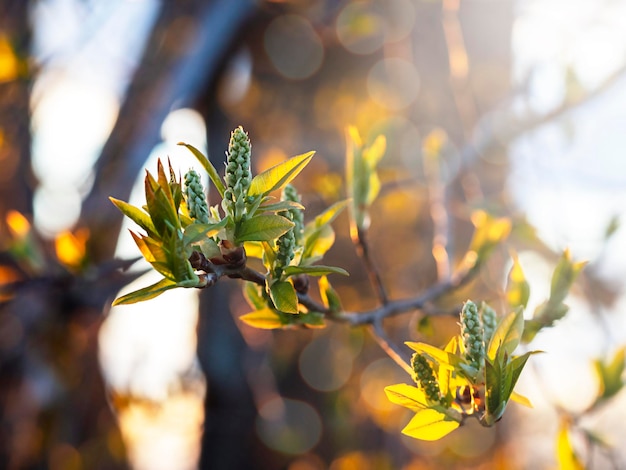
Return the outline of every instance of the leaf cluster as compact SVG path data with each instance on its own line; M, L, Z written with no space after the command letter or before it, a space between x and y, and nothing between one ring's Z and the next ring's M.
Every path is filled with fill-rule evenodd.
M432 366L435 377L439 387L439 398L435 400L428 396L418 377L413 376L416 386L401 384L388 386L385 390L390 401L408 408L417 413L402 432L412 437L423 440L437 440L451 432L462 424L468 416L476 417L483 426L491 426L503 416L506 406L511 399L529 406L529 400L512 391L528 359L535 352L527 352L519 356L512 355L521 340L524 326L521 308L501 318L492 336L483 339L486 352L477 369L465 353L463 331L457 336L453 337L443 349L424 343L406 342L407 346L415 351L414 358L419 355L426 357ZM486 311L489 307L483 303L481 311Z

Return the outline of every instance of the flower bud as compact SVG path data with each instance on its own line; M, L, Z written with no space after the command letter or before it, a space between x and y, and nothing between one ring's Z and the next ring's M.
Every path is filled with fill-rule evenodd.
M482 369L485 354L484 337L484 331L476 305L471 301L468 300L463 306L460 314L462 335L466 358L471 366L477 370Z
M251 144L247 134L240 125L232 132L227 153L226 172L225 177L226 189L224 193L223 206L224 210L233 217L236 222L240 221L245 214L247 192L250 186L252 180L250 163L251 149Z
M413 369L415 373L415 380L418 386L419 386L423 389L428 400L434 402L441 403L442 399L438 382L434 374L433 369L429 361L425 355L417 353L415 353L411 360Z
M290 214L290 218L294 223L293 231L295 236L296 245L300 246L303 238L304 226L304 215L302 211L298 209L289 209L288 212ZM285 200L295 202L299 204L301 203L301 199L295 187L288 183L283 190L282 199Z
M497 325L497 319L495 311L487 304L484 301L481 305L480 312L483 326L484 334L484 341L485 347L489 344Z
M208 214L209 212L205 192L200 180L200 177L197 172L193 170L189 170L185 176L185 192L187 207L191 218L201 223L209 223Z

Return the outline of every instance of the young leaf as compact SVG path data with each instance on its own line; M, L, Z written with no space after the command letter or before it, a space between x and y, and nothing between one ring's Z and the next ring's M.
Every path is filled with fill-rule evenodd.
M281 328L284 326L278 313L277 313L268 307L262 309L240 316L239 319L250 326L261 329L276 329Z
M192 244L206 238L215 236L225 227L229 218L225 218L218 223L210 224L194 223L188 226L185 231L184 234L183 242L185 246Z
M296 291L292 284L287 281L279 281L273 283L270 288L270 296L277 310L287 313L298 314L298 300Z
M520 309L509 314L500 321L496 330L489 344L487 355L490 360L494 361L498 352L501 348L510 356L518 345L521 339L524 327L523 311Z
M576 263L572 262L571 255L567 248L563 253L553 273L551 284L550 302L554 304L559 304L563 302L575 280L586 264L586 262L580 262Z
M271 204L261 204L258 209L264 212L270 212L274 213L289 210L289 209L304 210L305 208L300 204L293 201L285 200Z
M142 210L123 201L110 197L109 196L110 201L124 214L145 230L151 236L156 236L156 230L153 223L148 214L147 214Z
M239 243L246 241L270 241L279 237L288 231L294 224L286 218L282 216L273 214L263 214L244 220L236 234L236 242Z
M116 299L112 305L130 304L151 299L158 296L167 290L177 287L176 281L165 278L160 281L152 285L130 293Z
M456 429L460 426L460 422L453 419L445 413L435 409L429 408L420 411L416 414L402 431L402 433L411 437L422 440L433 441L440 439Z
M530 288L518 259L517 255L513 255L513 265L509 273L506 294L507 301L510 307L514 309L521 305L524 308L526 308L530 293Z
M343 310L340 299L336 291L332 287L329 282L326 276L322 276L318 281L318 285L320 293L320 296L325 307L329 308L333 312L339 312Z
M585 467L580 458L575 451L571 442L569 432L569 426L564 419L557 435L557 458L560 470L584 470Z
M282 188L297 176L304 167L309 163L315 152L314 151L293 157L286 161L276 165L254 177L248 191L248 196L256 196L269 194L271 192Z
M266 300L263 297L261 291L261 287L255 283L249 282L244 283L243 293L246 300L250 306L256 310L262 310L267 304Z
M396 384L385 387L384 391L391 402L407 408L415 412L418 412L430 406L426 397L424 390L405 384Z
M306 228L305 233L304 251L302 257L303 260L308 263L308 260L316 260L321 258L333 246L335 239L335 233L330 225L324 225L319 228L307 234Z
M604 361L600 359L594 361L594 365L597 373L600 384L600 391L598 395L598 399L607 399L612 397L620 391L624 385L624 382L622 378L626 365L625 357L626 347L623 347L618 350L610 361Z
M208 158L197 149L191 145L179 141L178 145L184 146L189 149L202 165L221 196L223 198L225 190L225 187L217 171Z
M283 272L288 276L292 275L301 274L307 274L313 276L321 276L331 274L339 274L348 276L350 274L345 270L338 267L327 266L317 265L312 266L289 266L285 268Z
M529 408L533 408L533 406L530 400L526 397L514 391L513 391L510 396L510 400L519 404L525 406Z
M499 412L498 411L502 402L501 395L501 375L502 373L500 365L497 361L491 362L488 358L485 361L485 389L486 411L484 419L487 425L493 425L499 417L495 414Z

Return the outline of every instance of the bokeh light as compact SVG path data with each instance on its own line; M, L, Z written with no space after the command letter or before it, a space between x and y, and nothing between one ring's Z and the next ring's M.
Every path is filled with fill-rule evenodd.
M267 28L264 35L264 43L265 49L272 63L279 73L290 79L304 79L314 74L321 65L324 57L324 49L320 39L308 20L302 16L291 14L286 14L274 19Z
M276 396L261 405L257 422L257 431L259 436L268 447L289 454L299 454L306 453L317 444L321 436L322 428L318 412L311 406L303 401L284 398Z
M383 107L393 111L398 111L408 106L417 98L419 90L419 75L415 67L411 62L398 58L389 58L381 60L374 65L368 73L367 82L367 86L370 97L378 104Z

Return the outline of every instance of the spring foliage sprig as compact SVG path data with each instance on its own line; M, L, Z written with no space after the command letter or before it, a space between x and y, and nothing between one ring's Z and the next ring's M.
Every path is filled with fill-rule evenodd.
M132 303L151 299L170 289L181 287L204 287L214 284L220 276L245 278L247 257L246 251L261 247L267 269L265 285L259 295L264 307L278 317L283 314L311 313L299 305L294 277L311 275L322 276L334 273L347 274L342 268L314 265L332 244L328 239L329 224L343 207L340 202L321 215L325 220L314 219L314 228L306 231L303 225L303 207L295 189L288 184L309 164L314 152L297 155L253 177L251 166L252 144L241 126L232 131L228 148L225 174L223 180L206 156L190 144L180 143L191 151L205 169L210 180L222 199L220 204L210 207L198 173L193 169L186 173L183 187L181 179L173 170L170 163L167 174L161 161L157 164L157 178L147 171L145 181L146 205L140 208L111 197L117 208L144 230L146 234L131 233L143 256L164 277L159 282L115 299L114 305ZM281 200L276 200L272 193L283 190ZM288 325L290 321L281 321L279 326ZM254 318L247 317L248 322L254 323ZM306 280L298 279L300 285Z

